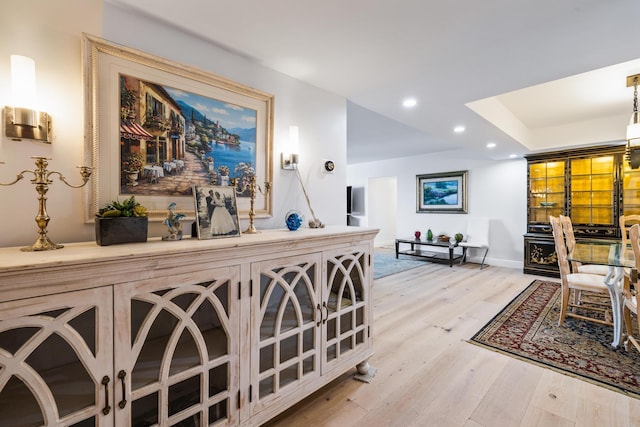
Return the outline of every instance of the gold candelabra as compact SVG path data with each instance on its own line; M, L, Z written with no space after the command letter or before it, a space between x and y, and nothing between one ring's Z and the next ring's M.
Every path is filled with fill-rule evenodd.
M232 184L237 194L241 194L245 192L248 187L250 198L249 222L249 226L242 233L251 234L259 233L259 231L255 228L254 221L255 216L254 203L256 195L256 190L261 194L265 195L269 194L271 187L271 182L264 182L264 192L261 187L257 185L255 175L251 175L248 184L245 181L238 191L238 182L237 178L232 178Z
M86 166L78 166L83 180L82 184L76 186L69 183L63 175L59 172L47 170L48 162L50 158L35 156L31 156L35 161L36 168L34 171L28 170L24 170L18 174L15 180L9 183L0 183L3 186L9 186L14 184L23 179L25 173L31 173L35 176L30 182L36 185L36 190L38 194L38 213L35 220L39 228L38 232L39 236L33 246L21 248L22 251L39 251L59 249L63 247L63 245L56 244L48 238L46 228L50 219L46 210L46 193L48 192L49 184L53 183L50 177L57 174L60 180L70 187L75 188L83 187L88 181L92 172L91 168Z

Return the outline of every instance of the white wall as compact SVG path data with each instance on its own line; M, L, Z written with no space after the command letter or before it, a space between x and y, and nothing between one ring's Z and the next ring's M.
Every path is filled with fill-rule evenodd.
M81 164L84 147L84 114L81 51L81 33L86 32L108 40L205 70L272 94L275 98L273 169L273 219L256 220L257 228L284 228L284 214L293 208L310 217L304 197L293 173L280 170L279 158L291 124L300 126L300 171L316 214L325 224L344 224L346 173L346 99L268 69L202 40L118 8L101 0L57 0L53 2L38 0L21 0L4 9L0 17L0 97L0 106L10 105L10 74L9 55L15 53L27 55L36 61L38 90L43 109L53 116L53 143L49 145L31 141L16 142L0 135L0 161L7 163L0 166L0 184L12 181L20 170L34 170L33 160L28 156L42 155L52 158L48 169L62 172L71 182L79 183L79 174L75 166ZM37 236L37 227L34 220L37 210L36 192L28 174L25 179L10 187L0 187L3 206L0 224L0 247L31 245ZM83 223L84 190L70 189L56 179L48 193L47 210L51 218L48 228L50 237L57 243L94 240L93 225ZM322 159L332 159L336 165L335 174L321 173ZM151 238L167 232L159 222L150 227Z
M393 245L397 234L396 220L397 216L397 181L396 177L369 178L367 187L369 195L366 212L369 226L380 229L374 240L375 247Z
M348 169L347 178L348 185L367 187L370 178L375 177L397 176L398 191L397 232L398 237L412 237L415 230L420 230L424 236L430 227L435 235L442 232L452 235L458 232L466 233L467 216L490 217L490 244L491 248L487 257L487 263L499 266L522 268L523 264L524 248L523 235L526 231L526 163L524 159L501 161L484 161L459 158L459 153L449 152L421 156L350 165ZM416 175L461 170L468 170L468 214L450 214L416 213ZM367 211L360 224L368 224ZM479 253L469 251L471 258L477 257ZM368 187L365 192L366 198L370 197Z
M82 32L101 33L102 0L60 0L55 2L32 0L26 0L5 5L0 16L0 107L11 104L10 54L21 54L33 58L36 63L36 84L40 108L50 113L53 119L53 141L51 145L25 140L17 142L5 137L3 124L0 139L0 158L5 164L0 166L0 183L11 182L21 170L34 170L34 161L28 157L40 155L51 158L48 169L61 172L73 183L81 183L80 176L75 166L82 163L83 131L83 104L80 36ZM3 206L0 215L0 246L32 245L37 237L37 227L34 219L38 210L37 195L34 184L30 184L31 174L25 174L25 179L10 187L0 186L0 196ZM83 191L67 187L54 176L55 180L48 192L47 212L52 219L48 228L50 237L57 243L80 240L89 240L92 235L82 221Z

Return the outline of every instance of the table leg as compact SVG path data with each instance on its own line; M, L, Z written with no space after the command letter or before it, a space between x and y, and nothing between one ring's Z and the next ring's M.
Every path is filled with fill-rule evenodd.
M609 291L612 307L613 322L614 336L613 341L611 344L613 348L617 348L619 346L622 339L622 332L623 322L622 313L623 299L622 292L620 288L620 283L624 276L624 271L622 267L616 266L609 266L609 272L605 278L605 284Z
M399 246L399 242L397 239L395 242L395 254L397 260L398 258Z
M467 248L465 245L463 248L463 252L460 264L464 264L462 263L466 262L466 258Z
M453 265L453 261L454 249L451 245L449 248L449 262L451 268Z

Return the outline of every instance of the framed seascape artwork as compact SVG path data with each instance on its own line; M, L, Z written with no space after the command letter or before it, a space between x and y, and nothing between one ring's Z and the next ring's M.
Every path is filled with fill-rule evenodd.
M241 233L239 227L236 200L236 192L234 187L228 186L194 186L193 191L195 203L196 225L198 239L207 239L225 237L239 237Z
M149 209L149 220L162 221L169 201L176 202L176 211L191 219L196 217L193 202L193 186L228 186L235 199L236 194L231 186L234 181L244 190L252 175L259 182L272 182L273 96L210 73L112 43L84 33L83 40L86 116L86 138L85 161L94 168L92 187L87 193L85 220L91 222L99 207L109 201L128 198L134 195L139 202ZM272 216L271 193L257 194L254 203L255 218ZM247 218L250 207L249 189L237 193L237 216Z
M416 212L421 213L432 213L436 212L449 213L467 213L467 175L468 171L457 171L444 173L426 174L416 176L416 199L417 203Z

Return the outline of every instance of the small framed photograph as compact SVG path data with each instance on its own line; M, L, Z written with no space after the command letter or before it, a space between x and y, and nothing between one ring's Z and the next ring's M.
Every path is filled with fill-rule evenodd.
M238 237L241 235L239 227L238 216L238 211L236 201L235 187L227 186L193 186L193 192L195 201L196 225L198 239L207 239L227 237Z

